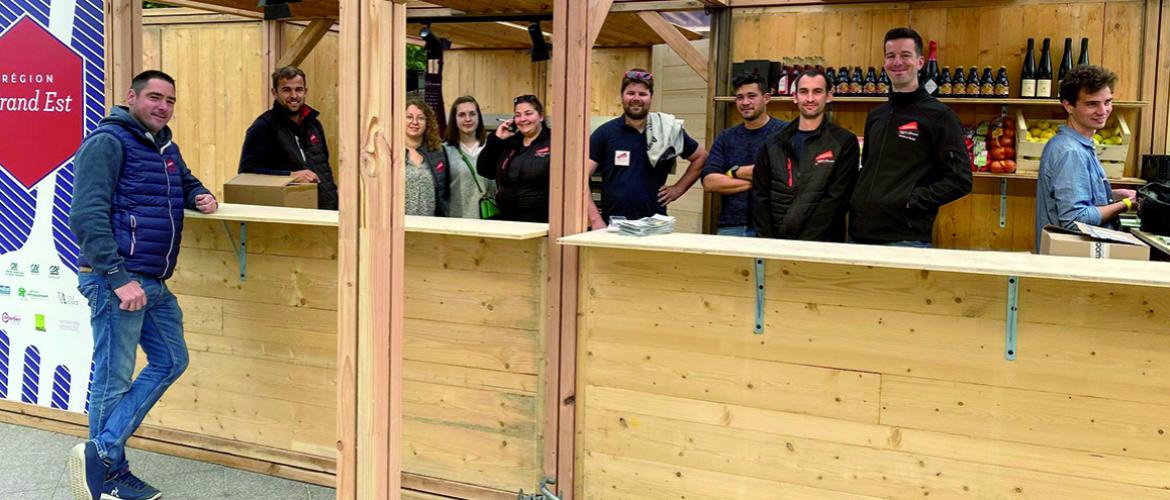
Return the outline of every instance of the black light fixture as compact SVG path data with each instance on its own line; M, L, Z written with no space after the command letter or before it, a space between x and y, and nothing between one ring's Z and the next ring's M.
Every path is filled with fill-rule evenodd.
M545 42L543 33L539 22L534 21L528 26L527 30L533 45L532 49L531 58L532 62L546 61L550 59L550 45Z
M441 38L435 34L431 28L431 23L424 23L419 35L424 41L424 46L428 59L442 59L442 52L446 49L450 48L451 44L449 40Z
M291 11L288 4L299 2L303 0L259 0L258 7L264 8L264 20L277 20L292 17Z

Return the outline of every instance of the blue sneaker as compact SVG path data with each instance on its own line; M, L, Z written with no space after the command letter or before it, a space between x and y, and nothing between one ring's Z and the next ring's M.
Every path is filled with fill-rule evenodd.
M70 490L74 500L99 500L100 491L108 471L108 465L100 458L95 443L90 440L72 447L68 459Z
M162 497L161 492L133 475L128 469L106 480L101 492L100 500L156 500Z

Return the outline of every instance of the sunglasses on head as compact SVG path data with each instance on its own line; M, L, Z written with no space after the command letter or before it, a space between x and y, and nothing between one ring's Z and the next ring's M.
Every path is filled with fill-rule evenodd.
M522 102L526 102L531 103L537 101L537 96L531 94L522 95L518 96L513 99L513 105L518 104Z
M652 81L653 77L652 73L645 71L634 70L630 70L625 73L625 77L629 79L640 80Z

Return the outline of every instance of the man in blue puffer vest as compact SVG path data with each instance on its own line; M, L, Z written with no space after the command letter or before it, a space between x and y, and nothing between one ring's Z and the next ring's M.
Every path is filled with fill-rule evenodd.
M173 274L180 243L185 207L210 214L217 210L217 200L189 171L167 125L171 118L175 101L174 79L161 71L145 71L133 79L126 106L117 106L83 142L75 157L75 182L69 223L80 244L79 289L89 302L94 342L93 371L89 409L90 440L74 447L69 458L71 492L75 500L121 499L150 500L161 498L161 493L132 474L125 455L125 443L168 387L182 374L188 363L180 306L164 282ZM147 356L147 364L136 379L132 378L138 344Z

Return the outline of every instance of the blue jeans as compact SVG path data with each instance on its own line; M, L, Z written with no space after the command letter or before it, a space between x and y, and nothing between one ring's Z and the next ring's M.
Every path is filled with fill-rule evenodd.
M903 247L920 248L932 248L932 242L909 240L902 240L900 241L896 241L884 243L885 246Z
M737 236L755 237L756 233L753 228L746 226L727 226L725 227L717 227L716 235Z
M79 276L79 290L89 301L94 342L93 360L94 364L89 410L90 439L95 442L100 456L109 464L111 474L128 468L124 448L126 442L167 388L178 379L188 365L188 352L183 336L183 316L175 297L161 280L132 273L132 279L140 283L147 297L146 307L133 312L120 309L120 301L104 277L90 272L81 272ZM137 377L132 380L138 344L142 347L148 363Z

